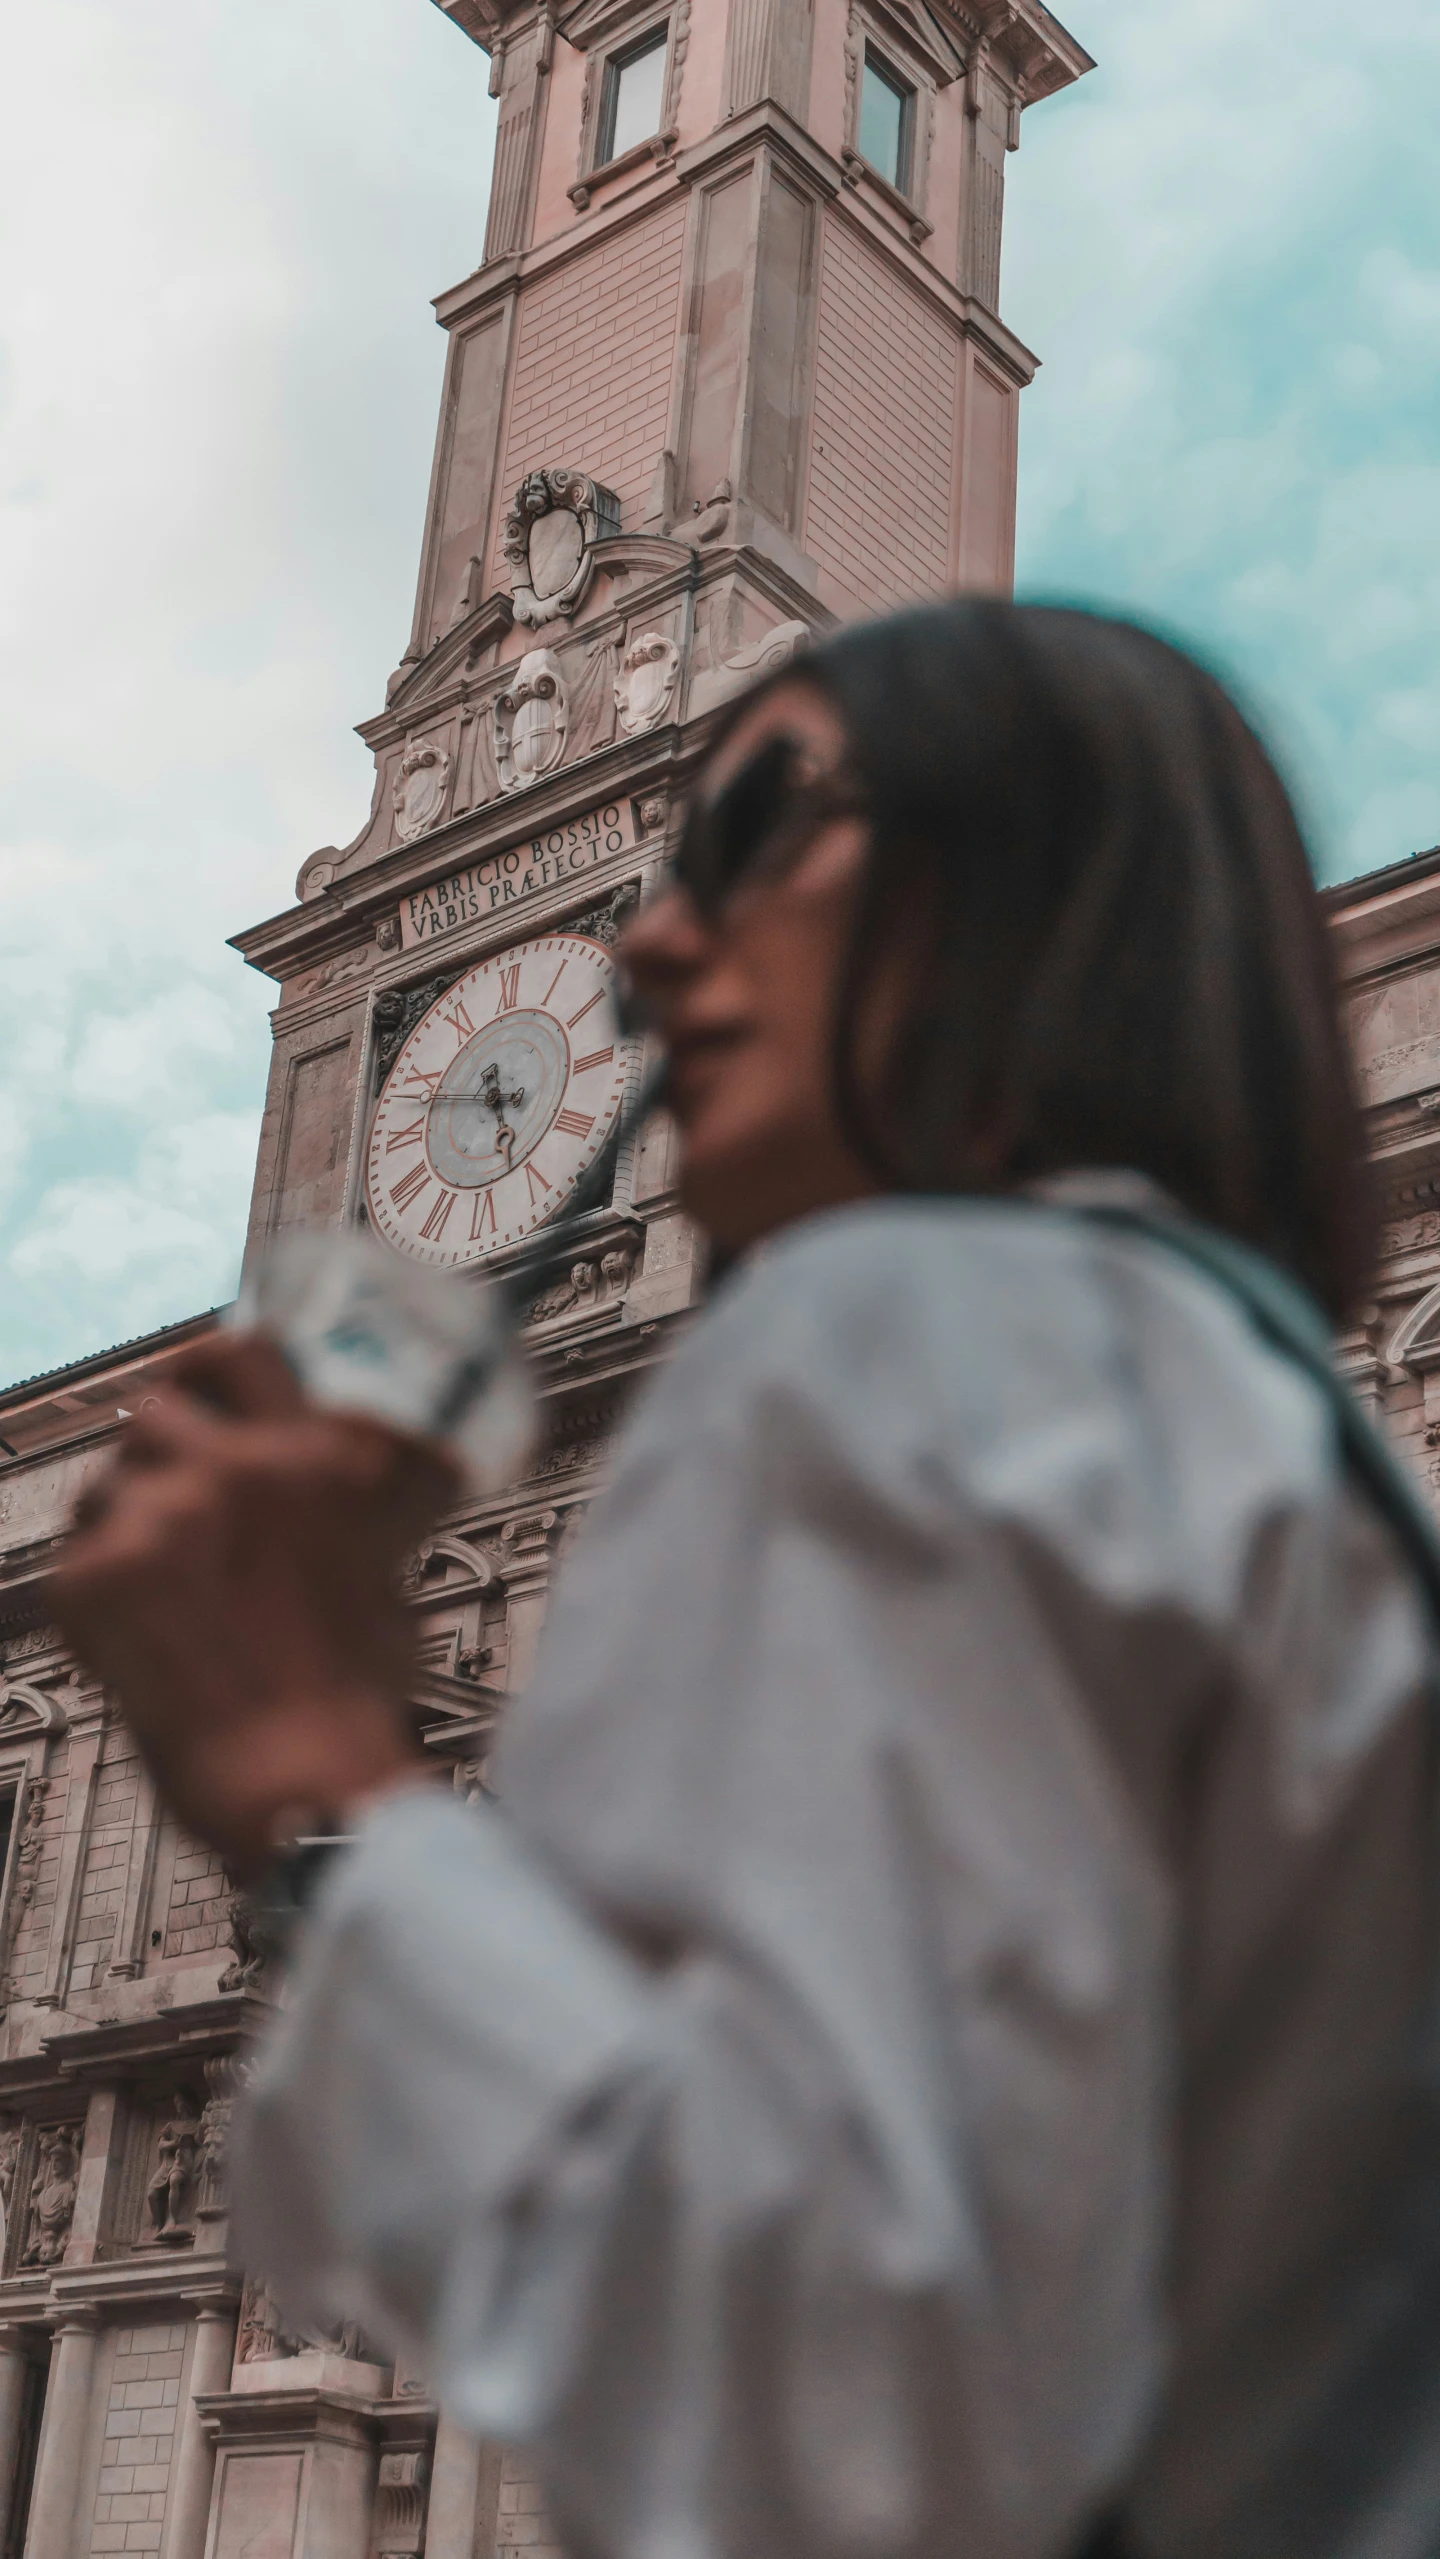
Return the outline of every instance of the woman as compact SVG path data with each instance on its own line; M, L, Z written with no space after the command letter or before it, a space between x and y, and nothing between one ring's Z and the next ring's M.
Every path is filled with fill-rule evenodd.
M630 1429L558 1594L536 1683L500 1745L498 1809L465 1810L427 1789L406 1735L397 1558L450 1489L440 1455L311 1410L261 1341L205 1350L184 1394L138 1423L61 1576L60 1609L78 1647L118 1691L179 1813L242 1870L317 1820L358 1836L331 1861L249 2103L238 2182L242 2246L298 2316L349 2319L424 2362L462 2421L535 2443L567 2546L606 2558L1049 2559L1100 2538L1154 2559L1290 2559L1432 2550L1426 2463L1440 2451L1440 2346L1417 2023L1431 1982L1434 1887L1426 1605L1392 1526L1343 1465L1326 1393L1180 1245L1212 1234L1258 1248L1338 1318L1360 1289L1373 1243L1324 941L1293 814L1266 755L1217 684L1152 636L1083 615L964 602L845 632L741 705L709 755L672 883L631 929L628 966L667 1044L687 1203L731 1271Z

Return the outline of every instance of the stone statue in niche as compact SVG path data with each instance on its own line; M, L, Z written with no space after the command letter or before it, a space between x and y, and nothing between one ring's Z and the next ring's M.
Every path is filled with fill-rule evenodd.
M23 2126L11 2124L0 2135L0 2272L4 2268L9 2252L9 2240L15 2183L24 2136Z
M259 1986L269 1950L257 1926L253 1907L245 1893L237 1891L230 1896L225 1916L232 1961L220 1975L216 1988L223 1993L245 1991Z
M535 650L522 657L508 686L496 698L493 713L496 767L501 791L507 793L524 788L558 766L565 754L569 721L569 705L564 675L558 658L549 650Z
M37 2167L31 2190L28 2233L22 2261L25 2267L44 2267L56 2263L63 2254L73 2219L78 2188L79 2152L74 2130L63 2126L40 2134Z
M451 756L432 741L408 736L391 793L397 838L407 844L434 827L442 821L451 767Z
M11 2210L14 2186L23 2139L23 2127L11 2124L0 2135L0 2207L7 2218Z
M638 736L660 725L672 702L680 670L681 652L674 639L660 632L645 632L635 639L624 657L614 691L620 728L627 737Z
M620 532L620 505L614 494L579 472L563 467L531 471L518 491L504 527L503 546L511 581L515 621L534 629L552 620L572 617L583 600L594 571L594 546Z
M188 2244L193 2238L193 2228L186 2216L195 2182L200 2132L199 2111L189 2094L181 2091L169 2116L161 2127L156 2166L146 2190L147 2235L151 2240L168 2245Z

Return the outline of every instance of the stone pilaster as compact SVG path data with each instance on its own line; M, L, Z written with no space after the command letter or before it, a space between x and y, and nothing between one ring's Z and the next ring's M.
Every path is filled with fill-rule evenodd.
M986 311L999 312L1006 156L1019 143L1019 100L1000 75L985 46L980 45L972 58L965 84L966 136L958 282L961 291L972 296Z
M500 101L485 249L486 262L521 251L529 244L539 155L543 136L544 110L554 43L554 25L552 9L542 0L535 21L496 50L492 86Z
M507 1523L501 1535L505 1558L502 1568L507 1598L508 1688L512 1694L522 1691L529 1682L543 1622L552 1566L551 1541L559 1515L549 1509L525 1514Z
M733 116L765 100L772 100L803 125L808 112L813 11L807 0L732 0L728 34L726 73L727 112Z

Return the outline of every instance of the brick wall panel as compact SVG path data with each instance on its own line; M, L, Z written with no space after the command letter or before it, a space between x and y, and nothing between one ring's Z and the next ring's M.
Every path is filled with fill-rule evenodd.
M685 215L684 201L666 207L649 222L607 239L586 257L531 286L522 310L497 512L495 582L505 582L499 534L510 500L528 469L559 465L580 468L616 491L627 530L633 528L649 495L654 470L665 444L678 313Z
M954 584L954 493L960 386L960 346L943 322L883 259L837 220L826 226L818 315L813 434L805 548L864 609L880 610Z

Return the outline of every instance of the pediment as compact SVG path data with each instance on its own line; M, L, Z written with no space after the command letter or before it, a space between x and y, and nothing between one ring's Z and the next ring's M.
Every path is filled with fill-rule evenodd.
M434 0L436 4L447 17L484 50L491 51L502 30L507 12L504 0Z
M562 13L558 22L566 41L578 50L583 51L598 43L606 43L615 35L622 32L632 19L654 11L654 0L578 0L578 4Z
M67 1728L67 1715L58 1700L38 1686L24 1681L9 1681L0 1676L0 1737L7 1738L30 1731L52 1735L62 1734Z
M459 676L478 667L479 662L500 648L512 628L511 599L506 593L496 591L444 634L388 695L386 716L409 718L427 702L444 692ZM373 724L366 722L361 733L365 735Z
M967 67L967 56L935 13L921 0L866 0L866 13L876 27L891 36L903 53L906 49L922 61L942 88L963 75Z
M1418 1369L1440 1366L1440 1283L1428 1291L1404 1317L1392 1338L1385 1356L1389 1364L1398 1367L1408 1366Z
M453 625L395 688L379 721L364 722L360 733L368 739L374 730L399 719L412 726L430 701L443 697L460 679L479 681L495 669L500 653L515 631L509 594L497 590ZM594 547L595 580L583 607L572 617L514 637L515 652L541 644L562 649L567 640L614 609L618 585L639 587L693 571L696 556L692 546L670 536L622 533Z

